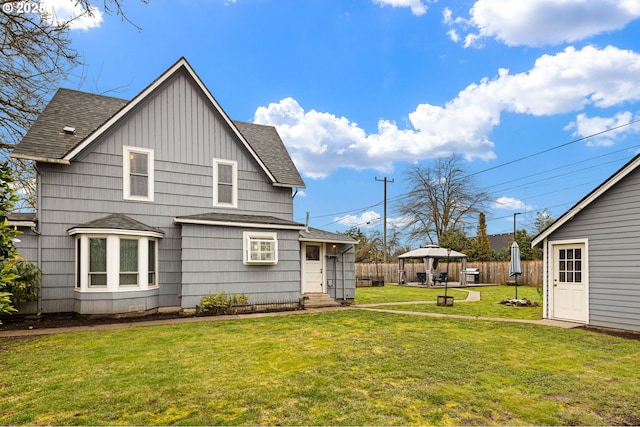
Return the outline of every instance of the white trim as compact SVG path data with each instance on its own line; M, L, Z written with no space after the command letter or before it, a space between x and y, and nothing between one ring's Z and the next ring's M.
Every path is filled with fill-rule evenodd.
M536 246L541 243L544 239L548 237L565 223L573 219L576 215L604 193L637 168L640 164L640 155L638 155L619 170L602 184L585 197L540 234L533 239L531 243L532 247Z
M238 208L238 162L232 160L213 158L212 164L213 174L212 173L213 181L213 206L216 207ZM219 183L218 179L219 175L218 170L219 165L224 165L231 166L232 170L232 180L231 184L232 188L232 199L231 203L219 202L218 197L218 187Z
M78 292L106 292L113 293L157 289L159 285L158 258L159 240L151 236L136 236L123 234L89 233L81 233L75 240L75 254L76 261L74 289ZM89 287L89 271L90 249L89 240L93 238L106 239L107 283L106 287ZM120 285L120 239L136 240L138 248L138 285ZM148 242L151 240L155 241L155 283L149 284L148 279ZM77 265L78 241L80 241L80 269ZM78 271L80 275L80 289L75 286L78 281Z
M259 228L291 230L301 230L306 229L304 225L297 226L276 224L260 223L253 223L239 222L225 221L205 220L182 218L174 218L174 223L181 224L212 225L211 226L237 227L246 228Z
M243 234L243 264L248 265L276 265L278 262L278 237L276 232L251 232L245 231ZM274 259L266 260L253 260L250 258L251 250L251 242L255 240L259 241L263 240L272 242L274 246Z
M301 293L314 292L313 288L310 292L305 281L305 277L307 270L306 249L308 245L315 246L319 246L320 250L319 256L320 268L321 282L320 286L321 288L320 292L325 293L327 287L325 274L326 270L326 244L322 242L312 241L304 242L301 246L301 252L300 256L301 260Z
M173 65L122 108L113 116L86 138L82 142L66 155L62 160L57 161L61 163L67 162L67 164L89 145L103 134L138 105L144 101L150 94L160 87L181 69L185 70L198 86L223 119L232 130L237 137L274 184L278 182L254 151L232 121L224 111L198 76L184 57L182 57Z
M555 274L555 247L566 245L583 245L583 257L582 261L583 265L582 273L583 279L585 296L583 301L584 305L585 320L579 319L558 319L580 323L589 324L590 317L589 302L589 247L587 238L569 239L550 241L546 241L548 249L547 258L547 275L545 276L546 284L546 290L548 306L548 318L552 319L556 319L554 311L554 289L553 282Z
M144 201L154 201L154 150L152 149L130 146L123 145L123 197L125 200ZM131 195L130 180L130 173L131 175L129 157L131 153L143 154L147 156L147 196Z
M38 162L47 163L61 164L66 165L71 165L69 160L49 158L45 157L35 156L17 153L11 153L10 157L17 159L30 160Z
M8 220L8 224L9 226L18 227L31 227L31 228L36 226L36 223L33 221L16 221Z
M68 230L68 235L82 234L93 234L112 235L135 236L145 237L163 238L163 234L159 232L147 231L135 230L117 229L95 228L81 228L75 227Z

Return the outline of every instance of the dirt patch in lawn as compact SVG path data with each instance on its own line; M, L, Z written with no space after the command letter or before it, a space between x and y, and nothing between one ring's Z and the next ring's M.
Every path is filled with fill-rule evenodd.
M84 326L92 326L110 324L131 323L158 320L166 320L177 319L187 317L182 313L156 313L138 316L112 317L114 316L93 316L81 315L74 313L60 313L58 314L45 314L38 316L19 315L5 316L0 317L1 324L0 331L45 329Z

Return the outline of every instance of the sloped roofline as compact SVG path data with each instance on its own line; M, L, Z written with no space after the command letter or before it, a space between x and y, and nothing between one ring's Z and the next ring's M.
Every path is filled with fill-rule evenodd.
M174 75L183 69L189 74L227 124L259 165L275 186L292 187L289 185L279 183L234 124L193 69L185 58L183 56L174 64L124 106L116 113L63 157L62 162L68 163L75 158L88 146L107 131L127 114L135 108L167 81Z
M531 243L532 247L538 246L548 237L566 223L574 218L574 216L580 212L616 184L636 169L640 164L640 155L637 155L601 184L589 193L582 199L534 238Z

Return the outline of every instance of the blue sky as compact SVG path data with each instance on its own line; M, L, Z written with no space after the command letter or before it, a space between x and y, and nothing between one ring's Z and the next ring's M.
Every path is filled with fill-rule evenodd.
M183 55L232 119L275 125L308 186L295 197L295 220L302 222L309 211L310 225L332 231L342 231L351 226L382 230L383 184L375 179L394 179L388 186L388 223L391 228L402 222L394 209L409 189L403 173L414 162L427 163L435 157L456 153L464 157L479 186L491 193L493 203L486 213L489 233L504 233L513 230L513 212L520 212L518 228L527 227L545 207L557 218L640 151L640 123L623 126L595 137L580 139L640 119L640 3L633 0L530 0L526 2L502 0L453 1L405 0L152 0L147 4L127 0L124 5L129 19L141 27L140 31L120 18L96 12L93 18L77 21L71 35L74 47L83 57L85 65L75 70L63 86L130 99ZM71 0L42 0L56 5L57 15L64 18ZM475 235L476 224L469 224L468 235Z

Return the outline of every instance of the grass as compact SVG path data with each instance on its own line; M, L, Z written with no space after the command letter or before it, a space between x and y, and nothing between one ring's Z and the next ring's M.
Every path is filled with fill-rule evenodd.
M460 290L448 290L447 294L456 297L453 307L441 307L432 303L395 305L389 306L385 304L384 309L404 311L423 312L463 315L478 317L513 318L533 320L542 318L542 307L513 307L500 304L503 299L515 297L515 288L511 286L485 286L481 287L470 287L464 289L481 292L481 300L477 302L462 302L467 296L467 292ZM435 302L438 295L444 294L444 289L437 289L410 287L390 285L376 288L358 288L356 294L356 303L363 304L371 304L393 302L429 301ZM534 300L541 304L542 300L535 287L522 286L518 288L518 298L526 297L527 299Z
M534 325L458 319L427 318L357 310L344 310L320 313L63 334L26 339L5 339L0 341L3 374L0 378L0 425L428 425L591 425L640 424L640 384L637 370L640 342L583 330L567 330Z

